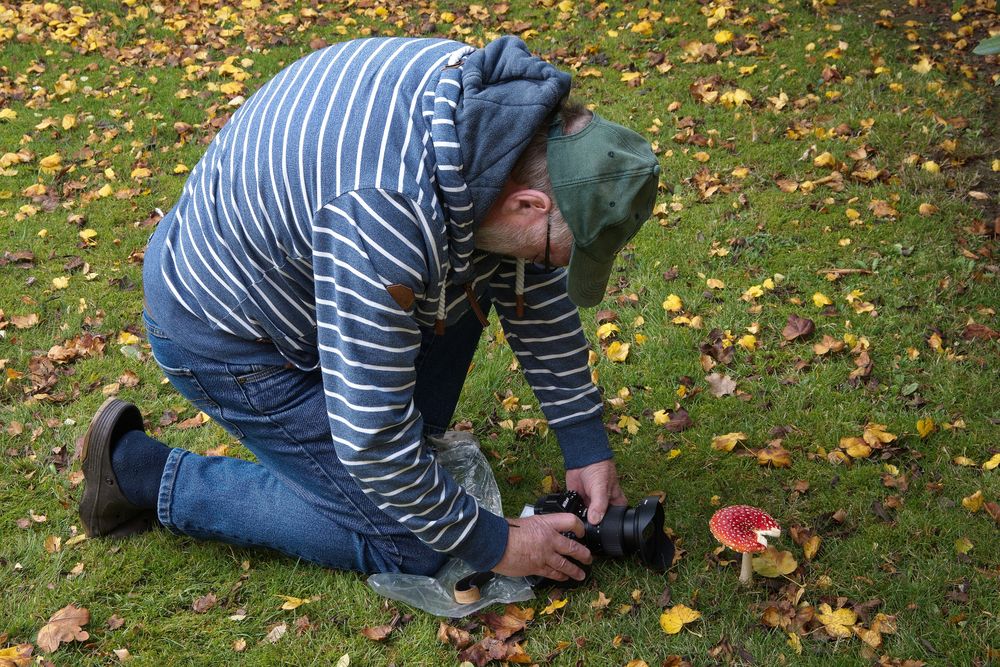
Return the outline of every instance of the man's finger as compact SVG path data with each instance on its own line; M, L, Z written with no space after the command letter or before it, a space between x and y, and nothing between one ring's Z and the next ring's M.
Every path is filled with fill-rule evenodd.
M595 489L591 497L591 501L588 511L588 522L593 525L600 523L603 519L607 509L608 503L608 496L606 487L602 485Z
M572 558L581 563L588 564L592 562L593 558L589 549L579 542L564 537L556 546L558 552L563 555Z
M541 515L545 520L548 525L560 533L571 532L581 539L584 535L584 526L582 521L575 515L568 513L559 513L557 514L549 514Z

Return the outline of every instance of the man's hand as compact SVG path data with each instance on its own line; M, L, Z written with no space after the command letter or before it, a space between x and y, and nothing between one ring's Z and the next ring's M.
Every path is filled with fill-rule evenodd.
M614 505L627 505L628 502L620 487L617 472L613 460L609 459L580 468L567 470L566 475L567 489L578 493L588 508L587 521L594 526L603 519L609 504Z
M561 534L565 532L572 532L581 538L584 533L583 523L577 516L567 513L541 515L516 519L508 519L509 527L507 547L502 558L493 571L505 576L524 576L537 575L561 582L569 578L584 580L585 572L572 562L570 558L584 564L592 562L590 551L583 545Z

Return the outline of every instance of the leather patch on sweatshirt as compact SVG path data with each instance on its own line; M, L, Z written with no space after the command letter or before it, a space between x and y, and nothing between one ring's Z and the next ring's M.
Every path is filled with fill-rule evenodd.
M387 285L386 289L398 305L404 310L409 310L414 302L414 293L412 289L401 284Z

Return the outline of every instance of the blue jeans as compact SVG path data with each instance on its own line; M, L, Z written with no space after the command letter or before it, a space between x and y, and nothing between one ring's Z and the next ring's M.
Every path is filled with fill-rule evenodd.
M338 459L330 434L320 370L304 372L293 367L240 363L239 359L223 362L199 356L179 346L144 312L144 320L155 359L176 390L254 453L259 463L228 457L205 457L177 447L170 452L159 486L157 512L160 522L174 533L245 546L267 547L331 568L371 572L435 573L448 557L429 548L399 523L384 513L366 496ZM426 330L417 362L417 378L414 399L423 416L427 435L443 434L450 422L483 327L471 312L440 336Z

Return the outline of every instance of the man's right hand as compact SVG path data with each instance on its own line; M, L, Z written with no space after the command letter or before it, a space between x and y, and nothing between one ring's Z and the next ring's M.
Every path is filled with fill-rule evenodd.
M508 519L509 528L507 545L503 556L493 571L505 576L525 576L536 575L563 582L569 578L583 580L586 576L583 570L572 562L571 558L586 565L592 562L591 553L584 545L560 533L572 532L582 538L584 534L584 526L581 520L572 513L538 515L516 519Z

